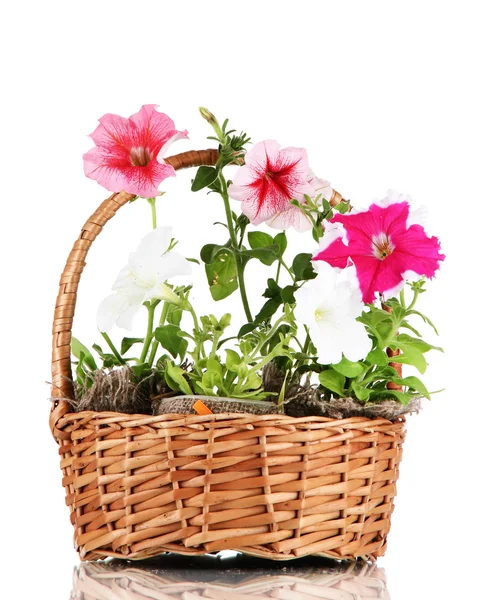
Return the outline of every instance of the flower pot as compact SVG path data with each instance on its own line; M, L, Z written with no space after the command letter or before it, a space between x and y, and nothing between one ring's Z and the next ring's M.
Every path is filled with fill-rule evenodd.
M191 396L177 396L153 401L153 415L168 414L198 414L194 407L195 403L199 401L214 414L225 413L244 413L260 415L281 413L282 409L273 402L235 399L207 396L202 396L195 395Z

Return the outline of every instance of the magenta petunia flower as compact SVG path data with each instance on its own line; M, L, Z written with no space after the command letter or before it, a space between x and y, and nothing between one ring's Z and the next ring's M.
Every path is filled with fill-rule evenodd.
M290 200L295 199L305 203L304 195L315 196L314 184L309 183L309 178L312 173L308 165L308 157L305 149L289 147L281 149L279 143L273 140L267 140L254 145L245 157L245 165L239 168L228 190L229 195L236 200L242 201L242 211L255 226L264 222L275 229L286 229L293 226L297 231L304 231L311 228L311 223L300 209L290 204Z
M436 237L429 237L422 226L414 222L414 213L410 213L407 198L391 192L388 197L380 202L372 204L367 211L343 215L337 214L328 224L318 252L314 254L313 260L325 261L334 267L344 268L351 264L355 265L357 277L365 303L374 302L377 292L387 297L399 291L404 280L415 274L419 276L433 277L445 255L440 253L440 243Z
M84 171L86 176L97 181L100 185L113 192L123 191L147 198L156 196L159 192L158 187L161 181L175 174L175 170L162 159L169 145L178 138L187 138L187 131L180 132L175 129L174 122L166 115L156 111L156 105L144 105L138 112L127 119L118 115L108 114L99 119L99 125L91 135L96 146L84 155Z

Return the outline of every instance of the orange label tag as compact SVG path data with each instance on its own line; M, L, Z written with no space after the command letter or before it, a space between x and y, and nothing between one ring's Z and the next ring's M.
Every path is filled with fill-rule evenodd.
M193 409L200 415L214 414L211 411L202 401L198 400L193 404Z

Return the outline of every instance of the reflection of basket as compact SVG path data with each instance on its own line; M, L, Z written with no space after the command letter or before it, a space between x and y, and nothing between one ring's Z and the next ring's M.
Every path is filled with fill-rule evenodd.
M163 561L158 564L140 568L129 565L118 569L113 565L98 563L83 565L74 570L72 600L111 600L116 597L125 600L195 600L203 598L218 600L248 600L253 597L287 600L366 600L376 598L390 600L384 571L366 563L346 563L328 567L319 561L305 561L293 568L283 569L268 567L261 561L233 559L218 560L212 557L205 557L192 561Z
M62 275L53 328L53 379L55 400L50 418L51 429L60 446L63 481L75 531L75 544L83 560L109 557L146 558L166 551L199 555L229 549L282 561L314 553L336 558L375 557L384 554L404 436L404 421L356 417L338 420L322 417L295 418L282 415L215 414L207 415L131 415L120 413L72 412L68 400L73 398L70 358L71 329L78 285L87 252L104 224L134 196L122 192L107 199L83 227ZM189 152L167 160L176 168L216 163L216 151Z

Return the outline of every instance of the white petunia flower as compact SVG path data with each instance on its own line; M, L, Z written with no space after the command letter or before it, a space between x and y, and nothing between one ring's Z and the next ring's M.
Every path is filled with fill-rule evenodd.
M114 324L126 329L131 329L133 320L143 303L149 300L158 299L167 301L174 304L179 304L179 298L166 283L168 279L191 276L191 266L187 260L178 253L169 251L172 235L172 227L158 227L143 238L136 251L130 255L127 266L122 269L112 287L115 293L105 298L99 307L97 315L97 326L99 330L105 332L110 330Z
M347 359L354 362L365 358L372 348L372 343L363 324L355 320L362 314L364 306L354 267L348 267L340 273L324 261L313 262L315 268L318 272L318 276L295 292L297 320L308 327L312 341L317 350L319 363L326 365L339 363L344 355Z

